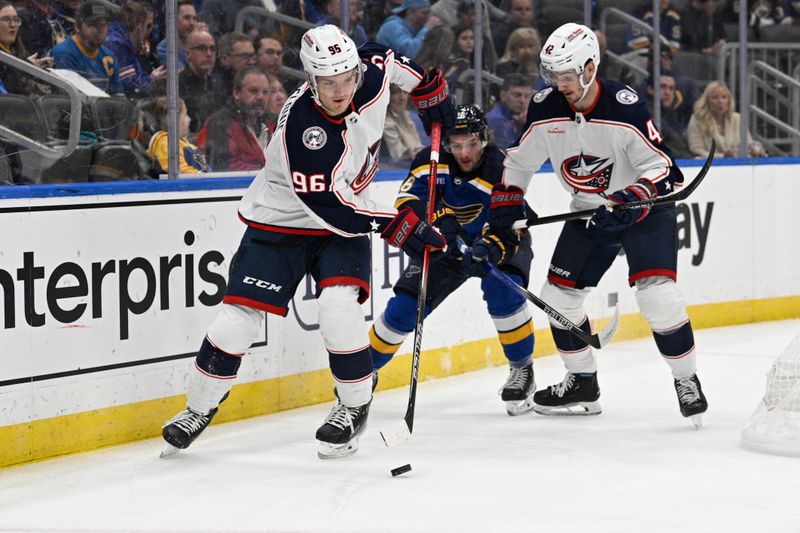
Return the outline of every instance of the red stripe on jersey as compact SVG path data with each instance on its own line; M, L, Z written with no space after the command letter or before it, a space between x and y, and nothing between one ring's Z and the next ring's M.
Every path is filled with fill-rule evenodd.
M212 374L209 373L203 370L198 366L196 362L195 361L195 366L196 370L197 370L204 375L211 378L221 380L231 380L236 378L237 376L236 375L230 376L219 376Z
M363 280L357 278L346 276L335 276L331 277L325 278L319 283L320 290L327 287L343 285L347 286L354 285L359 287L363 291L358 300L359 303L363 303L368 299L370 291L370 287L368 283Z
M585 116L593 111L597 104L600 98L603 88L599 78L594 79L598 85L598 91L595 100L591 104L586 110L580 112ZM567 100L569 107L575 112L579 112L571 102Z
M351 350L344 350L344 351L328 349L327 351L332 354L339 355L347 355L360 352L366 349L371 345L368 344L364 346L363 347Z
M652 269L639 272L629 277L629 285L632 286L636 283L635 282L641 279L652 277L662 276L670 278L674 281L678 280L677 279L677 275L675 271L667 269Z
M237 305L241 305L285 317L288 313L288 308L270 305L260 301L244 297L229 295L225 295L223 298L223 303Z
M287 234L318 236L326 236L334 234L331 231L323 229L316 229L294 228L263 224L251 221L242 216L240 212L239 219L249 227L265 231Z

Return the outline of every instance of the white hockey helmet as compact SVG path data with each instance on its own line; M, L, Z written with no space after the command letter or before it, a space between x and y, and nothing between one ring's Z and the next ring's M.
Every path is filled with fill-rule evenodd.
M362 62L354 42L338 27L330 24L309 29L304 35L301 41L300 58L314 98L317 103L321 105L318 97L316 76L332 76L356 69L357 82L356 87L360 87L363 77L363 71Z
M566 23L554 31L548 38L544 44L540 56L540 69L543 78L548 85L557 86L557 78L555 74L574 70L583 89L584 97L594 81L600 61L600 55L598 39L593 31L584 25L573 23ZM583 76L585 67L589 60L593 60L596 68L591 80L584 84Z

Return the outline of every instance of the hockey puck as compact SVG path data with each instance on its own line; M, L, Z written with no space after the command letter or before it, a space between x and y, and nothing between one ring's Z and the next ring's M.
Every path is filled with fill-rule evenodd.
M411 464L407 464L400 467L391 470L392 477L396 477L412 470Z

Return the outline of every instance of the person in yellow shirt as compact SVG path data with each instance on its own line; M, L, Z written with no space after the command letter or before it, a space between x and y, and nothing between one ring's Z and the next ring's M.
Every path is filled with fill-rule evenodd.
M190 120L185 103L179 99L179 137L179 174L191 174L209 171L203 152L187 140L187 136L189 132ZM159 130L151 138L148 150L149 154L159 166L162 173L167 172L168 166L167 98L161 97L154 101L153 111L158 122Z

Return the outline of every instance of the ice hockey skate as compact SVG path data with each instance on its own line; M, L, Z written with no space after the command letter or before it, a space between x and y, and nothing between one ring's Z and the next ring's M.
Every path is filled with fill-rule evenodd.
M686 378L673 380L678 397L681 413L685 418L690 418L696 428L702 427L702 414L708 409L708 403L702 391L701 385L696 374Z
M337 401L323 424L316 432L316 438L319 442L318 458L323 459L330 459L344 457L354 454L358 448L358 437L365 429L371 401L363 406L355 407L349 407Z
M506 403L506 409L509 416L517 416L531 411L534 407L533 396L536 389L534 378L533 366L532 363L524 367L518 368L511 367L507 381L497 393L501 395L501 399Z
M562 382L551 386L546 389L536 392L533 397L534 403L533 410L539 414L553 416L580 416L601 414L602 410L598 401L600 394L596 372L586 375L568 373Z
M182 449L186 449L204 430L209 424L219 409L217 408L212 409L210 413L206 415L199 414L187 408L165 423L162 430L163 439L166 441L165 446L160 455L161 459L175 454Z

